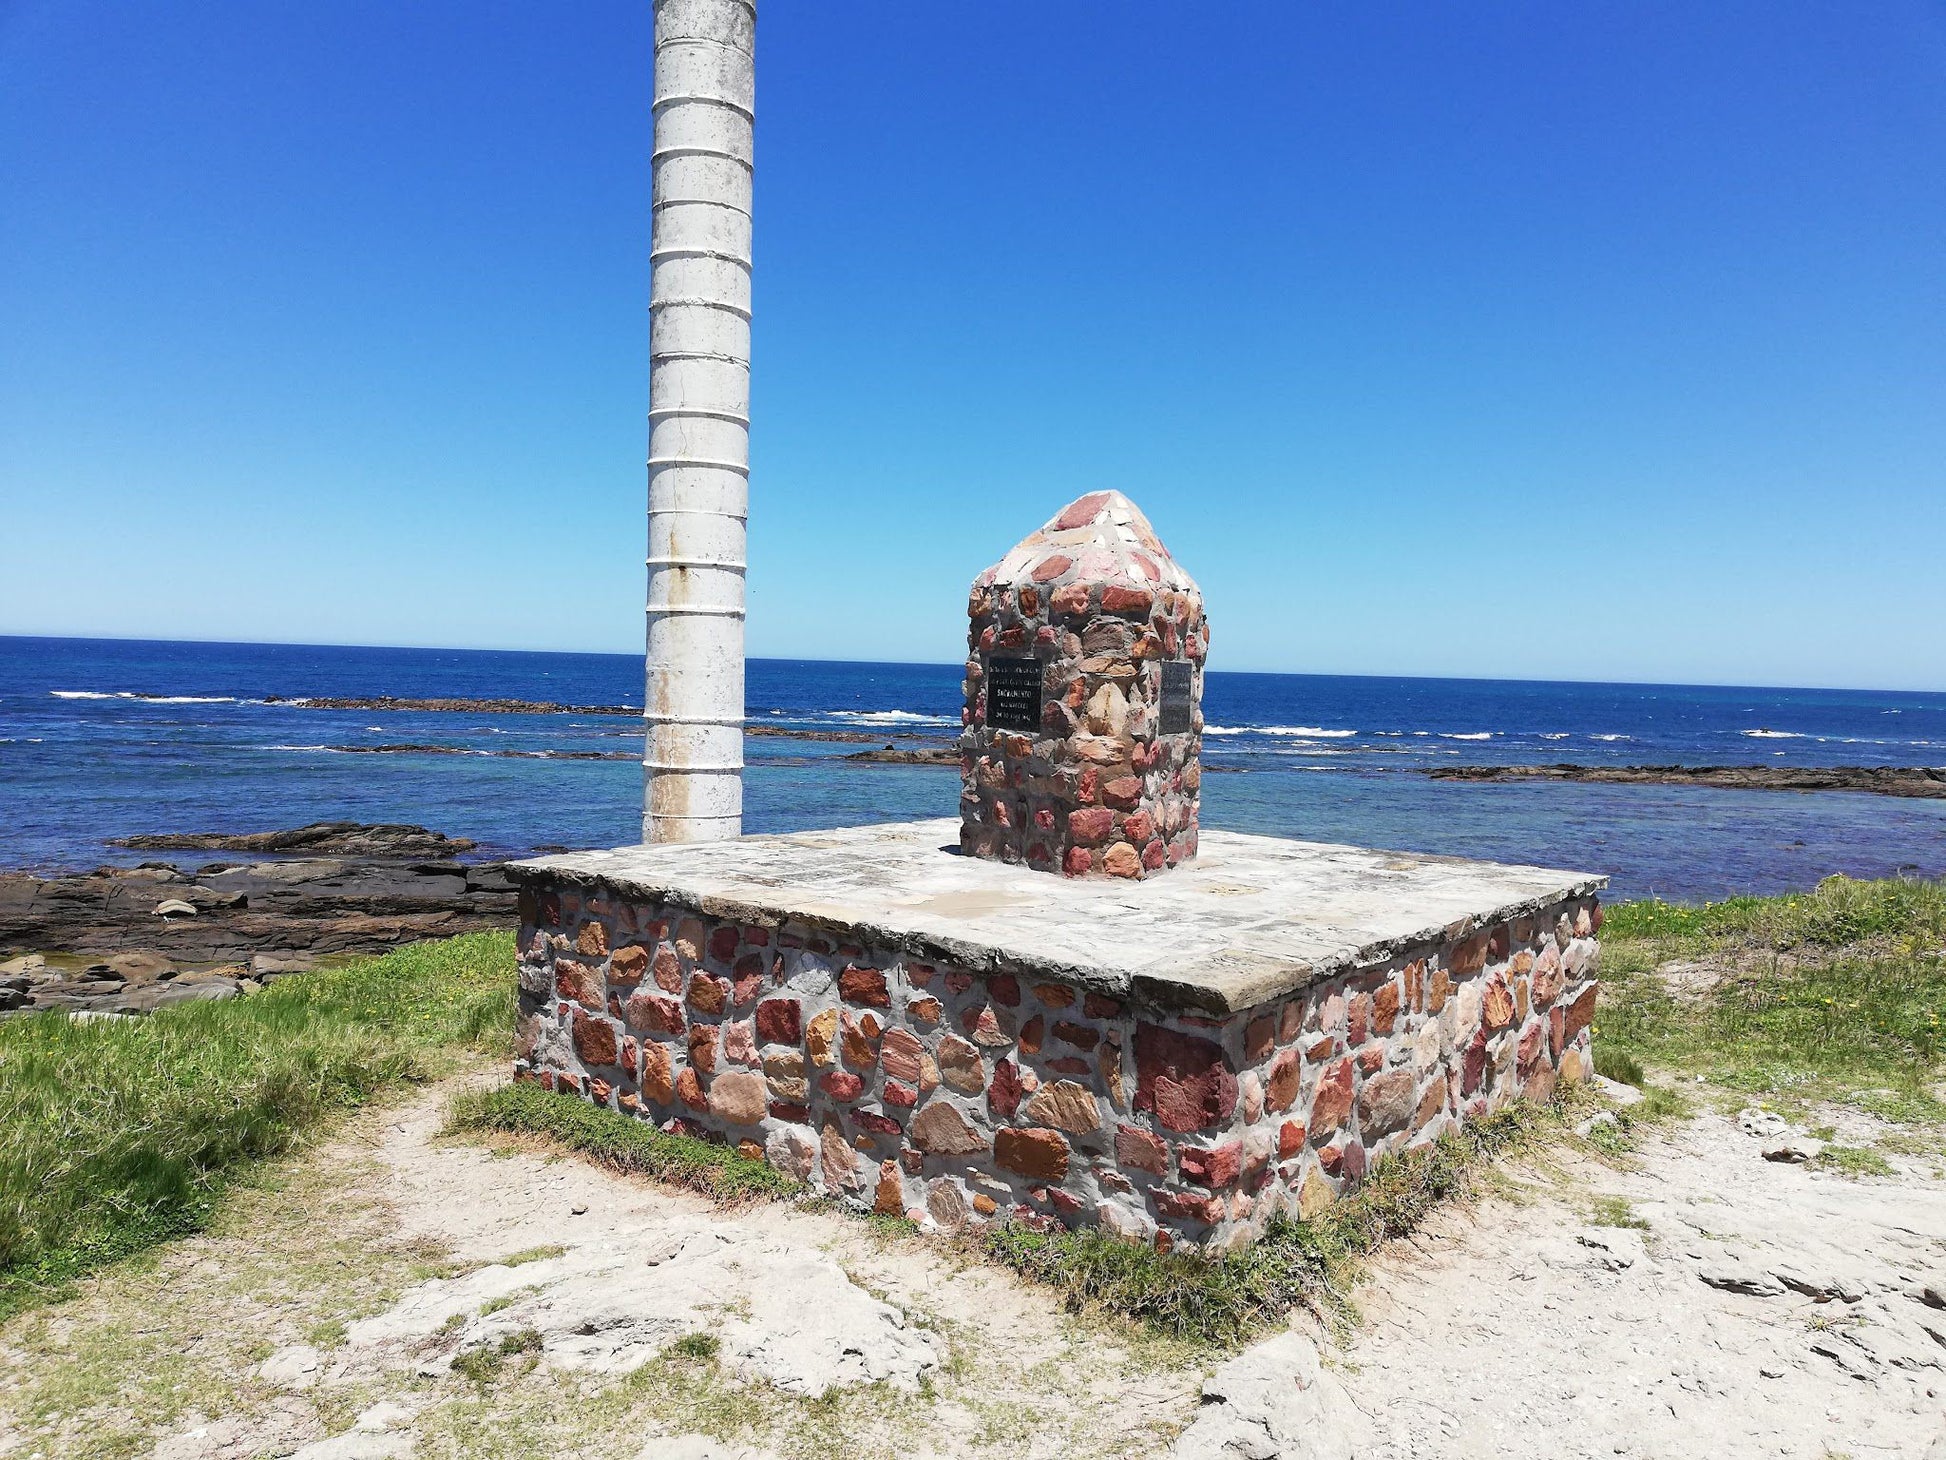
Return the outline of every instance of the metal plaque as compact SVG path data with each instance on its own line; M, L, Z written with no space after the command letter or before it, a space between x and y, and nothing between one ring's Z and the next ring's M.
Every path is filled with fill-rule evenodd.
M988 728L1038 734L1042 727L1042 699L1043 667L1036 658L993 657L987 663L985 722Z
M1159 733L1164 736L1189 732L1192 727L1191 710L1194 686L1194 665L1186 661L1165 661L1161 666L1161 693L1159 723Z

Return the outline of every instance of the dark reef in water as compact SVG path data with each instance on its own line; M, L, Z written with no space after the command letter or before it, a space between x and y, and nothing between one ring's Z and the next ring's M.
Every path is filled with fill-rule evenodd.
M1695 785L1721 788L1802 791L1844 790L1903 797L1946 799L1946 768L1845 766L1833 767L1638 765L1591 766L1564 764L1439 767L1426 772L1432 779L1476 782L1547 781L1653 785Z

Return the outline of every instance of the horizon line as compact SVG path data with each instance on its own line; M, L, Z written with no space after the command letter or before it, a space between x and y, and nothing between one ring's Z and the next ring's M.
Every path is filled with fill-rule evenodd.
M1835 692L1894 695L1939 696L1946 690L1832 684L1766 685L1697 680L1610 680L1471 674L1444 675L1370 672L1347 673L1310 670L1230 669L1207 668L1209 674L1300 678L1591 686L1645 689L1708 689L1775 692ZM439 653L638 658L643 656L618 650L520 649L476 646L408 644L350 644L326 641L177 638L102 635L0 633L0 641L121 644L200 645L214 647L369 650ZM746 662L796 663L953 669L953 661L937 660L825 658L746 654Z

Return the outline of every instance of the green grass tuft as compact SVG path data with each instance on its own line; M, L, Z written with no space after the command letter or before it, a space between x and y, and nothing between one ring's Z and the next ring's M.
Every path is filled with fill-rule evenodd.
M433 1078L466 1052L506 1048L513 1017L513 945L509 935L488 933L411 946L382 957L284 979L245 999L174 1004L140 1020L75 1020L55 1011L0 1020L0 1315L65 1290L74 1280L110 1261L205 1225L226 1183L259 1159L286 1151L330 1118L404 1082Z
M1483 1166L1561 1129L1559 1110L1518 1101L1429 1145L1377 1162L1355 1192L1309 1220L1275 1219L1260 1239L1246 1248L1214 1257L1162 1255L1091 1230L1040 1232L1010 1223L990 1229L978 1239L985 1252L1026 1277L1061 1290L1071 1311L1101 1310L1129 1317L1168 1337L1215 1345L1234 1344L1253 1329L1302 1307L1343 1320L1349 1313L1349 1293L1362 1259L1387 1240L1414 1231L1436 1207L1471 1190Z
M680 1135L665 1134L643 1120L599 1107L577 1097L550 1093L531 1081L460 1096L453 1105L451 1127L458 1130L493 1130L536 1136L555 1141L615 1171L646 1176L696 1191L724 1203L798 1195L802 1186L761 1161L751 1160L730 1149Z
M716 1334L703 1332L692 1332L674 1341L665 1351L668 1356L694 1362L714 1362L720 1351L721 1340Z
M1828 1143L1810 1164L1817 1169L1830 1171L1854 1178L1869 1176L1891 1177L1897 1174L1889 1162L1876 1150Z
M1598 1075L1618 1083L1640 1088L1646 1084L1645 1073L1639 1061L1619 1047L1603 1043L1594 1049L1594 1069Z

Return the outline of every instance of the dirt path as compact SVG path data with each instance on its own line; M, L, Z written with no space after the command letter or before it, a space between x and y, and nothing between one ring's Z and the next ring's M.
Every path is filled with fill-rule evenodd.
M237 1196L219 1229L105 1277L80 1299L9 1325L0 1348L0 1456L155 1456L160 1460L555 1455L691 1460L728 1455L1069 1456L1355 1454L1361 1457L1919 1455L1946 1425L1946 1312L1927 1301L1946 1301L1946 1183L1927 1160L1904 1162L1898 1180L1853 1181L1761 1160L1761 1144L1721 1116L1703 1117L1645 1151L1631 1172L1572 1155L1386 1253L1360 1296L1365 1322L1346 1350L1325 1345L1322 1377L1301 1334L1271 1340L1219 1370L1202 1405L1197 1397L1219 1356L1195 1353L1064 1316L1050 1296L933 1240L884 1236L850 1217L769 1206L724 1214L700 1200L531 1151L440 1140L445 1092L427 1092Z

